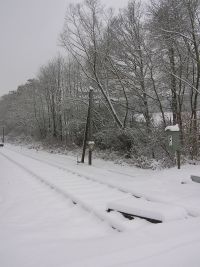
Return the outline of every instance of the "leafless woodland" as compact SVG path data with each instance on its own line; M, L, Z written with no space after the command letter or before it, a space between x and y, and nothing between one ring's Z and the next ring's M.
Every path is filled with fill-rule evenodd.
M130 1L127 7L117 12L102 6L99 0L87 0L82 3L75 5L70 5L66 12L63 29L58 41L65 52L41 67L36 77L30 79L24 84L19 86L17 90L3 96L0 101L0 124L5 126L7 135L18 136L31 136L37 140L57 143L63 146L82 146L88 107L88 93L91 88L94 92L93 119L93 136L97 148L117 151L128 157L138 159L144 158L161 160L167 157L171 157L166 147L164 130L167 125L174 124L179 124L181 135L182 155L197 159L200 154L199 150L200 140L200 106L199 102L200 86L200 0L167 0L153 1L145 6L137 1Z

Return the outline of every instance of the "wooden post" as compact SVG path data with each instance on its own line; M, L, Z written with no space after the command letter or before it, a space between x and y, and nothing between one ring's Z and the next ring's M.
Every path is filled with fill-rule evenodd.
M177 159L177 166L179 170L180 168L180 150L178 150L176 151Z
M89 116L88 129L88 141L92 141L92 116L93 100L93 91L94 90L90 89L89 96L89 111L88 109L89 113L88 111ZM89 165L92 165L92 151L91 147L89 147L88 162Z
M92 151L93 150L89 149L88 160L88 164L91 165L92 165Z
M87 142L88 140L91 141L92 135L92 120L91 115L92 117L92 111L93 91L94 90L90 89L89 94L89 102L87 118L85 130L83 145L83 149L82 154L81 163L84 163L85 154L86 150ZM92 152L89 148L89 157L88 162L89 160L89 165L93 164L92 163Z
M2 141L4 144L4 126L3 129L3 134Z
M87 143L88 130L89 116L89 107L88 109L87 119L86 123L84 137L83 145L83 149L82 154L81 163L84 163L85 154Z

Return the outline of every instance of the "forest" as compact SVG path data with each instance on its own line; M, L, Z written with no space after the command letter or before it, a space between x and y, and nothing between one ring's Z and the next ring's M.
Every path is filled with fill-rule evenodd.
M93 115L92 126L96 150L115 151L126 158L130 158L142 167L149 167L151 160L161 161L165 165L174 164L173 155L167 150L165 128L169 125L179 125L181 145L181 153L183 158L198 159L200 155L200 105L199 101L200 83L200 0L168 0L152 1L147 5L133 0L123 9L116 11L104 7L99 0L86 0L79 4L72 4L67 8L62 31L59 37L59 43L63 48L63 53L56 56L39 69L37 77L31 77L25 84L19 85L16 91L11 91L0 98L0 127L5 127L6 136L27 138L64 147L82 147L88 110L88 91L93 90Z

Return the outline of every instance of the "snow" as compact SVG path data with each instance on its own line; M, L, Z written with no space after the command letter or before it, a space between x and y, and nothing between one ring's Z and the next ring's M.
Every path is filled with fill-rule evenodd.
M200 166L186 165L179 170L173 168L160 171L144 170L133 167L118 165L101 160L94 160L91 166L76 163L76 157L53 154L42 151L37 151L7 144L0 151L0 267L61 267L65 266L84 267L108 267L115 266L126 267L167 266L195 267L200 266L200 184L192 182L190 175L200 175ZM142 214L164 217L164 222L159 224L153 224L141 219L127 220L119 213L115 212L107 213L108 203L116 203L120 205L127 200L129 208L137 209ZM148 201L151 207L150 211L145 205ZM135 205L129 206L130 202L135 201ZM136 200L132 195L142 197ZM151 210L155 204L157 210Z
M180 131L179 126L178 124L174 125L168 126L165 128L165 131L169 130L170 131L176 131L174 132Z
M155 125L159 125L163 120L162 115L160 112L154 112L152 113L151 114L151 115L153 122ZM142 114L135 114L135 116L134 116L136 120L136 121L143 122L145 121L144 115ZM165 120L170 121L172 121L173 120L172 116L173 118L173 114L170 112L165 112L164 115L165 116Z
M122 199L117 201L111 202L107 204L108 209L115 210L129 214L160 221L164 222L174 220L183 219L187 217L187 214L185 209L178 206L174 205L173 206L168 204L160 203L149 201L142 199L132 198L128 197L130 198Z

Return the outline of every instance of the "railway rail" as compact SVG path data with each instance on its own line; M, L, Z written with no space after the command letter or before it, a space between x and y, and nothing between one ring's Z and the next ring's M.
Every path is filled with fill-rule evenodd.
M73 203L79 205L89 212L91 212L97 216L100 220L105 221L113 228L118 231L122 231L140 226L140 220L142 225L148 223L154 223L154 221L140 216L126 216L127 214L112 211L106 206L108 202L127 198L141 198L140 194L134 194L132 191L114 184L111 182L106 182L94 177L90 174L86 175L78 171L54 162L50 159L42 158L39 154L34 156L23 152L7 148L0 153L3 155L43 183L60 194L72 200ZM31 170L18 161L17 156L27 158L33 162L37 162L41 167L41 164L63 172L56 175L52 178L39 175L35 170ZM9 151L8 156L6 156L6 151ZM106 175L100 171L100 175ZM9 155L13 153L12 159ZM149 199L143 200L147 203ZM111 211L110 214L106 211Z
M50 166L52 166L65 171L74 175L81 176L81 177L99 184L102 184L120 191L121 192L131 195L137 198L142 196L139 193L135 192L134 193L130 190L127 189L122 186L117 185L111 182L106 182L84 174L79 171L76 171L65 166L59 162L55 163L55 161L34 156L27 153L25 153L21 151L20 152L12 149L11 148L7 148L7 149L16 153L18 153L25 156L40 162L42 162ZM109 172L115 173L124 176L132 177L133 178L134 176L127 174L123 174L122 172L118 172L113 170L109 170ZM101 176L105 176L105 174L101 173ZM91 167L94 168L100 169L96 167Z
M69 169L58 166L49 162L43 161L41 159L37 159L31 156L24 155L20 152L12 151L13 155L11 157L10 153L6 153L7 148L3 151L0 151L1 156L2 156L26 172L41 183L46 186L51 190L54 190L55 192L72 201L74 205L78 205L86 211L93 214L101 221L105 222L116 231L121 232L132 228L144 226L150 222L140 219L130 220L115 212L111 213L107 213L106 208L106 203L109 201L126 197L129 193L118 189L111 185L106 184L92 179L91 178ZM34 162L38 161L39 167L45 164L52 168L56 168L60 170L64 171L65 175L70 173L70 177L67 178L60 173L59 179L55 176L52 178L39 174L39 171L32 165ZM31 166L26 166L23 162L26 157L32 160L32 162ZM15 155L20 154L21 159Z

